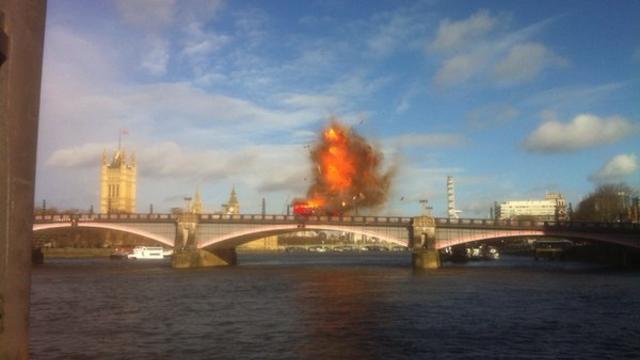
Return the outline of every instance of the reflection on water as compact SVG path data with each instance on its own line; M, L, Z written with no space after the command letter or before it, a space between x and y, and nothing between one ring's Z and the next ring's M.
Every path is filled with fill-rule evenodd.
M408 253L350 254L318 254L294 253L277 255L259 254L242 254L237 267L191 270L172 270L167 261L51 260L33 271L31 326L32 354L33 359L213 359L218 358L293 359L339 358L352 359L423 358L608 358L637 357L640 349L640 273L618 272L590 265L559 262L534 262L528 258L507 258L497 262L481 262L450 266L434 272L413 272Z

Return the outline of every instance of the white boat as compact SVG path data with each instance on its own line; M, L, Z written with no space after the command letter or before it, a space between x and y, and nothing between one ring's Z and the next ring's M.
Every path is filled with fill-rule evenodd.
M164 251L162 247L137 246L133 248L132 253L128 255L128 259L163 259L164 255Z

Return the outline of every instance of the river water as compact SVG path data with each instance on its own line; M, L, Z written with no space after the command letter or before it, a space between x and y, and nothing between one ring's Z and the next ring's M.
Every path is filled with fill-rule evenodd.
M402 359L406 358L477 359L605 359L640 358L640 273L615 271L601 266L566 262L534 261L530 258L507 257L499 261L449 265L434 272L412 272L409 253L331 254L288 253L284 254L245 254L239 256L239 266L190 270L173 270L167 261L122 261L103 259L48 259L45 265L35 267L32 274L31 325L31 355L33 359Z

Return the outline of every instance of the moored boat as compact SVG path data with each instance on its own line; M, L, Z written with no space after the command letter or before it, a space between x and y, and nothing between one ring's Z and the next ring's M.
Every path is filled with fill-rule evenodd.
M133 248L132 253L128 254L127 258L132 259L164 259L164 251L162 247L141 246L137 246Z
M129 248L115 248L115 250L110 254L110 258L113 259L119 260L123 259L127 259L129 254L131 253L131 249Z

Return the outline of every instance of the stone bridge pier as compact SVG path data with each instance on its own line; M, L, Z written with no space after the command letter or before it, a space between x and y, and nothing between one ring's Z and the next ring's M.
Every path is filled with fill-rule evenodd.
M174 250L174 254L172 260L172 267L177 268L192 268L235 265L237 262L237 257L235 248L224 248L207 251L207 250L197 248L197 240L196 236L198 228L198 214L181 214L176 221L176 230Z
M412 264L414 269L435 269L440 268L441 264L440 256L436 246L436 228L435 219L430 216L420 216L413 218L412 224L409 228L409 247L412 252Z

